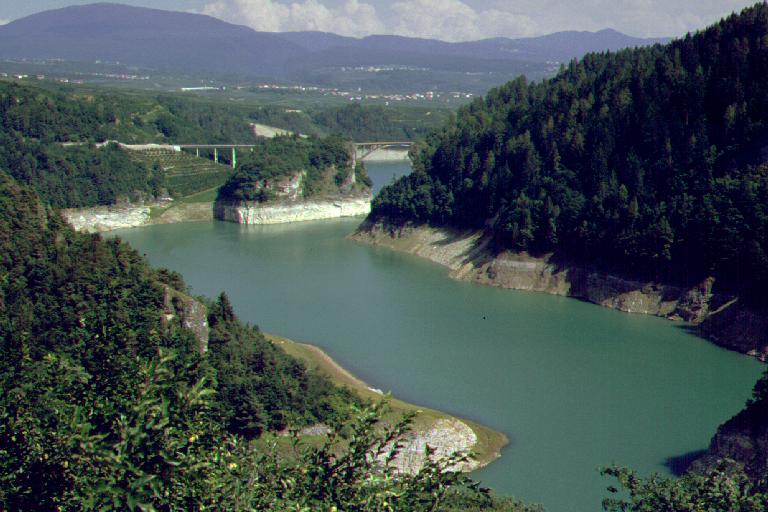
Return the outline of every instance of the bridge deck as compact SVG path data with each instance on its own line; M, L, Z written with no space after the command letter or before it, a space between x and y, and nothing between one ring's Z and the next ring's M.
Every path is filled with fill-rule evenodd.
M255 147L258 145L252 144L176 144L172 146L177 146L181 148L198 148L202 149L225 148L248 148ZM414 143L411 141L373 141L369 142L353 142L357 146L409 146Z

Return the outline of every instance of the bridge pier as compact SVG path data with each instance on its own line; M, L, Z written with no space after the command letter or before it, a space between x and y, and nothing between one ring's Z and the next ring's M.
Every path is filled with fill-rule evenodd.
M219 163L218 152L218 148L214 148L214 159L215 163Z
M236 149L233 145L232 150L232 157L231 162L233 171L236 167L237 158L236 155Z

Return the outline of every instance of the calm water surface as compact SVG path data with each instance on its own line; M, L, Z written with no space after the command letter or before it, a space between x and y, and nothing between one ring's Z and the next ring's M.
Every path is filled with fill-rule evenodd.
M686 333L678 324L656 318L626 314L571 299L471 285L448 279L446 269L415 257L344 240L360 219L259 227L216 222L156 226L117 233L148 256L152 263L182 272L195 293L213 297L226 289L239 315L267 331L319 345L343 365L375 387L391 391L400 398L472 419L506 433L511 441L501 460L474 475L486 485L529 502L541 502L552 512L598 511L608 480L598 475L598 467L616 463L643 471L669 473L671 460L705 448L718 425L740 410L763 367L756 361L718 348ZM403 164L368 164L370 174L379 184L408 171Z

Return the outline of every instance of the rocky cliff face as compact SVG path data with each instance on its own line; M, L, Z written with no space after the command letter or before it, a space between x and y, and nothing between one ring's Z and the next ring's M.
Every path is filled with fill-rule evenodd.
M458 419L439 419L427 430L414 432L401 442L400 451L392 462L392 465L398 473L415 475L424 467L426 448L430 447L433 451L429 458L435 462L447 462L452 455L459 453L470 454L477 442L477 435L468 425ZM482 466L472 459L448 467L449 471L470 472ZM387 449L379 458L382 463L386 458Z
M164 317L166 322L172 322L177 321L185 328L192 332L198 343L198 350L202 353L207 352L210 330L208 323L208 312L206 306L197 300L186 294L172 288L168 286L164 286Z
M763 480L768 472L768 406L764 403L754 403L719 427L717 432L711 442L707 454L693 463L690 469L695 472L707 472L716 468L721 460L727 460L734 461L743 466L745 472L754 481Z
M102 232L125 228L142 226L150 223L150 206L104 206L100 207L61 210L62 214L75 230L88 233Z
M145 205L135 206L102 206L89 208L69 209L61 210L62 215L77 231L89 233L106 232L118 229L138 227L154 224L165 224L200 221L209 221L213 219L213 204L209 202L194 203L159 203L149 206ZM157 208L160 212L153 217L152 212L152 207Z
M736 297L713 292L714 279L710 278L691 288L683 288L656 283L635 281L558 261L550 255L540 258L521 253L504 252L495 254L488 248L488 240L478 231L458 231L421 226L394 227L383 223L365 222L351 238L355 240L376 245L381 245L425 257L449 268L451 277L480 284L573 297L627 312L649 314L679 320L684 320L696 324L701 335L725 347L755 356L763 360L768 359L768 317L740 306Z
M228 202L218 201L214 207L214 215L216 219L243 224L276 224L366 215L370 212L371 199L370 195L359 197L347 197L335 199L274 203L265 204L256 202Z

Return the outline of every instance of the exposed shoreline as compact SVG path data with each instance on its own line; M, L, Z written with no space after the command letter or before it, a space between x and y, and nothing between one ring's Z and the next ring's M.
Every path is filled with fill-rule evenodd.
M61 209L61 214L70 224L77 231L88 233L99 233L128 228L142 227L150 225L205 221L213 220L213 202L160 202L143 205L116 205Z
M392 409L391 416L395 418L406 412L417 412L413 425L414 438L410 442L413 454L419 457L423 454L423 449L412 449L418 446L422 446L426 436L429 440L429 444L439 452L448 453L452 452L453 445L439 446L440 440L454 436L457 430L470 430L474 434L475 442L471 447L465 447L476 454L476 463L459 469L463 471L472 471L486 466L499 458L502 449L510 443L506 435L471 421L454 417L442 412L404 402L392 397L390 403ZM373 388L341 366L319 347L290 340L276 335L266 334L268 340L282 348L289 354L301 360L310 367L329 377L335 384L348 387L365 399L380 400L383 395L381 391ZM405 446L403 451L408 451L409 446Z
M384 149L379 149L374 151L369 155L361 159L362 161L367 163L392 162L410 162L409 157L409 149L392 149L386 148Z
M370 194L361 195L268 203L261 203L253 201L228 202L224 201L215 201L214 206L214 219L249 225L267 225L342 218L368 215L370 211L372 198Z
M709 278L690 288L682 288L661 283L636 281L556 260L552 256L534 257L524 253L505 252L495 253L490 250L488 237L480 231L464 231L410 224L401 226L383 222L373 222L366 220L349 238L358 242L385 247L423 257L448 268L450 277L459 280L503 288L534 291L576 298L625 312L647 314L689 322L696 334L723 347L753 356L765 362L768 358L768 315L744 307L735 296L718 293L713 289L714 279Z
M59 211L77 232L100 233L121 229L143 227L153 225L220 220L246 224L262 225L300 222L312 220L324 220L367 215L370 211L371 200L370 196L300 201L288 204L280 203L261 205L232 205L209 201L191 202L179 201L151 203L143 205L116 205L63 209Z

